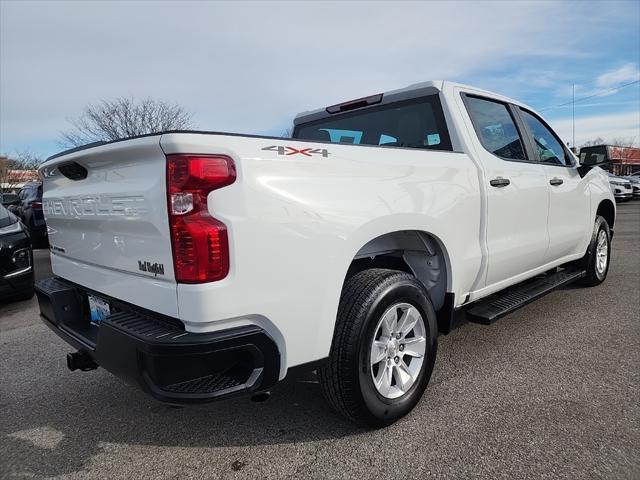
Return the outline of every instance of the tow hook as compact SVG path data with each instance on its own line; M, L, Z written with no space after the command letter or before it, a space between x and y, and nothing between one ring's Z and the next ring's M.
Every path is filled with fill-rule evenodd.
M72 353L68 353L66 358L67 360L67 367L72 371L78 370L84 371L88 371L93 370L98 368L98 366L93 360L87 352L81 351Z

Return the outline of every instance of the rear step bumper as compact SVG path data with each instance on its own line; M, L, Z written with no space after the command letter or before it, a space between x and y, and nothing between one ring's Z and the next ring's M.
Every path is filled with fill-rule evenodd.
M277 382L280 368L280 356L276 344L264 330L254 325L201 334L186 332L179 321L137 310L112 298L112 313L97 326L90 322L87 292L83 288L55 276L36 283L35 287L44 323L65 341L81 352L85 361L92 361L129 383L136 384L158 400L169 403L196 403L212 401L231 395L267 389Z

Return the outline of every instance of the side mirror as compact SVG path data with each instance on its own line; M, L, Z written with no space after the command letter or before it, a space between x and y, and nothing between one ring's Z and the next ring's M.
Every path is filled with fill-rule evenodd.
M580 166L578 167L578 171L583 178L591 168L598 167L602 167L610 164L611 162L605 154L599 153L582 153L579 158Z

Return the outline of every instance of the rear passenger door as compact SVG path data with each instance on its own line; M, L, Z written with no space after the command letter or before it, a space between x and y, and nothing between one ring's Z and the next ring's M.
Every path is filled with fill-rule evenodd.
M576 253L581 253L586 248L585 241L589 236L593 227L593 222L590 218L590 200L587 181L583 180L577 170L574 160L559 138L543 120L533 112L519 108L519 113L533 147L534 153L544 169L549 187L549 213L548 217L549 247L546 256L546 263L553 262Z
M530 148L525 140L524 130L514 106L496 100L463 93L463 99L478 140L474 144L483 172L486 191L486 241L488 252L488 265L485 285L503 288L512 279L544 264L549 242L547 223L549 200L547 176L543 165L536 161Z

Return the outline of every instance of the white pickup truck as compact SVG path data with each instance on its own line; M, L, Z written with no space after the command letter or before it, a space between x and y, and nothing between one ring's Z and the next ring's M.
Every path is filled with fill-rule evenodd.
M71 150L51 157L39 170L44 182L43 208L48 226L54 277L39 282L37 292L43 321L77 350L67 356L69 369L91 370L99 365L169 404L204 402L243 393L262 394L297 367L317 370L324 396L338 412L361 425L386 426L409 412L421 398L433 370L438 334L446 334L465 321L488 324L560 286L578 280L589 287L601 283L607 275L616 208L606 172L594 164L582 166L543 119L530 108L509 98L451 82L433 81L297 115L291 139L210 132L166 132Z

